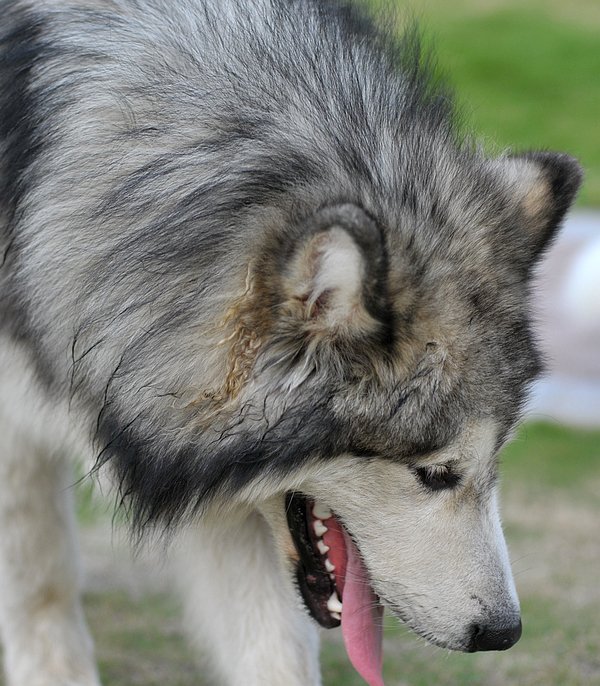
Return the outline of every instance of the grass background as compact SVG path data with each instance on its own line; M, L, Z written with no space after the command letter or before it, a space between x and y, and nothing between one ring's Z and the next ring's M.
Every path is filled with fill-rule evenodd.
M384 675L387 686L462 685L501 686L600 686L600 433L570 429L550 424L531 424L523 428L517 439L505 450L502 463L505 525L522 605L525 632L520 642L507 653L455 654L429 647L390 619L386 618ZM419 18L436 45L438 60L454 84L470 125L492 150L544 148L569 152L580 158L588 172L579 203L600 207L600 0L416 0L400 10ZM95 638L103 683L107 686L188 686L208 683L198 676L194 658L183 639L178 602L169 593L134 595L118 588L85 596L86 611ZM322 660L325 686L358 686L364 684L350 666L338 633L325 637ZM97 526L98 515L85 489L80 490L80 509L85 528Z
M439 64L454 85L470 127L493 151L510 147L514 150L547 149L568 152L579 158L588 172L580 197L580 204L600 206L600 1L594 0L415 0L409 4L397 1L386 4L400 8L400 16L417 18L435 44ZM383 0L373 0L372 5L382 4Z

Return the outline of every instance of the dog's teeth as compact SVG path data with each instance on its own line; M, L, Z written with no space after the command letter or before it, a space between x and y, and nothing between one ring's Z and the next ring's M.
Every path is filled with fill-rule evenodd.
M313 526L314 528L315 534L320 537L324 535L328 530L328 528L324 526L323 522L319 519L315 519Z
M313 514L317 519L324 520L331 518L333 516L331 511L329 509L325 504L318 501L315 501L313 508Z
M319 551L322 555L325 555L330 549L322 540L318 540L316 545Z
M335 566L332 564L328 558L325 558L325 563L324 561L325 567L327 572L332 572L335 570Z
M330 616L335 619L339 621L341 621L341 614L339 613L334 612L330 612Z
M335 590L334 590L331 596L327 602L327 608L330 613L342 613L342 604L339 599Z

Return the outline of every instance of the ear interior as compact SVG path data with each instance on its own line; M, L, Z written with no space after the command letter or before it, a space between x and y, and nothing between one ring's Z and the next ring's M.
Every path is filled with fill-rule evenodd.
M524 222L525 239L528 244L531 260L535 261L548 245L556 234L567 211L573 202L583 180L583 170L577 160L565 154L546 152L530 152L509 159L507 169L511 183L520 201L520 208Z
M311 329L341 335L367 334L379 327L379 321L368 311L365 301L365 284L368 272L367 260L361 249L349 232L340 226L335 225L313 235L295 254L285 276L285 288L288 299L295 301L301 308L303 319Z

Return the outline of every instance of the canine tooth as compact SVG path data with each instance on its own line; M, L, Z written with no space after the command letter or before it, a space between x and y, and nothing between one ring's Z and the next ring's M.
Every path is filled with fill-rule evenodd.
M319 551L322 555L325 555L330 549L322 540L318 540L316 545Z
M335 566L332 564L328 558L325 558L325 563L324 561L325 567L327 572L332 572L335 570Z
M315 501L313 508L313 514L317 519L324 520L331 518L333 516L331 511L329 509L325 504L318 501Z
M327 602L327 608L330 613L342 613L342 604L339 599L335 590L334 590L331 596Z
M328 528L324 526L323 522L319 519L315 519L313 526L314 528L315 534L320 537L324 535L328 530Z
M341 621L341 614L339 613L334 612L330 612L330 616L335 619Z

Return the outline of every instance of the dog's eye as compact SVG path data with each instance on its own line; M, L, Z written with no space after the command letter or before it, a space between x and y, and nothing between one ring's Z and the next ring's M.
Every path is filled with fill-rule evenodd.
M424 487L432 491L455 488L461 482L461 476L457 472L453 470L451 465L443 465L432 465L424 467L418 467L414 470L417 477Z

